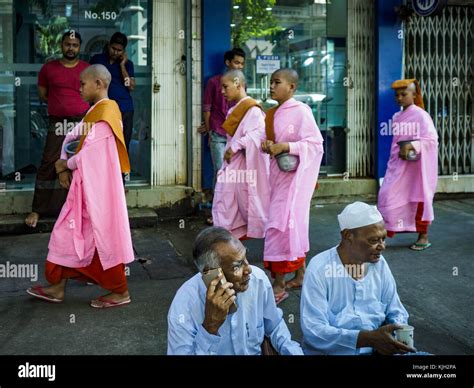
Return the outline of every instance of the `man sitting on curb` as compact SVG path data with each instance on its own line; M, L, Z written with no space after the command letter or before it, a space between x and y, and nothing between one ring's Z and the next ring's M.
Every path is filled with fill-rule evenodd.
M403 324L407 324L408 314L401 302L397 293L395 281L387 263L382 255L385 245L386 232L382 217L376 207L360 202L356 202L347 206L338 217L341 231L341 243L337 246L319 254L312 259L307 269L301 295L301 324L303 335L302 344L305 354L348 355L371 354L374 350L383 355L402 354L416 351L393 338L393 332Z
M197 274L182 285L172 302L168 315L168 355L261 355L261 347L265 335L279 354L286 355L303 355L300 344L292 340L281 310L276 307L270 282L262 270L249 264L246 258L246 250L242 243L226 230L219 227L211 227L204 230L197 236L193 249L193 257L198 268L202 272L221 267L223 274L212 280L207 289L201 272ZM231 310L235 302L237 306L236 311Z

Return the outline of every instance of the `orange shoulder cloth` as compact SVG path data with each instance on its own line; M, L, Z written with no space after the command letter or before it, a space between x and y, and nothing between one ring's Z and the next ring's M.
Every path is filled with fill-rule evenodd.
M274 117L276 112L279 107L279 105L269 109L266 113L265 122L266 136L267 140L271 140L271 141L275 142L274 121Z
M100 102L90 111L86 115L83 120L84 129L79 144L76 150L77 154L81 149L85 139L89 131L96 122L101 121L107 122L112 129L115 137L120 164L122 173L126 173L130 172L130 163L125 143L121 121L121 113L117 104L115 101L108 99Z
M255 106L261 108L261 107L253 98L249 98L242 101L238 104L227 118L223 124L222 127L230 136L234 135L240 123L246 114L249 109Z

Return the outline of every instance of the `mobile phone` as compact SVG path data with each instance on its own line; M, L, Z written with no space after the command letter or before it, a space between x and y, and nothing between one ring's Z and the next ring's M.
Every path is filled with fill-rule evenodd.
M220 285L224 285L227 281L223 273L222 269L219 267L202 273L202 277L207 289L209 286L210 282L219 276L222 275L222 277L220 281ZM234 302L229 308L229 314L234 313L237 309L237 305L235 301ZM219 288L219 283L216 288L216 289Z

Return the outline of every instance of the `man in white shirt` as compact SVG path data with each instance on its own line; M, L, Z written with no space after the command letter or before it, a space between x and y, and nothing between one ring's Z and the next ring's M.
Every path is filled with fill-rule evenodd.
M404 354L415 350L394 339L393 332L403 324L407 324L408 314L401 303L397 293L395 281L387 263L381 254L385 247L386 232L382 217L376 207L360 202L356 202L347 206L338 217L341 231L341 243L337 246L319 254L312 259L307 269L301 295L301 324L303 335L302 347L306 354L355 355L372 353L374 350L381 354Z
M271 284L262 269L249 265L246 256L246 249L239 240L224 228L211 227L202 231L197 237L193 247L193 257L200 272L221 267L227 282L218 286L221 276L211 281L207 289L200 273L185 282L176 293L168 314L168 355L260 355L264 336L268 337L275 350L281 355L303 355L302 349L298 343L291 340L291 336L284 320L282 310L276 307ZM237 310L232 313L228 312L234 301L237 305Z

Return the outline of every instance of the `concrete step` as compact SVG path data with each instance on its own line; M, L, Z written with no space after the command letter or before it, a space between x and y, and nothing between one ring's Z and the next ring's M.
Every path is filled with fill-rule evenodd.
M183 209L189 209L194 190L188 186L173 185L171 186L159 186L155 187L145 186L127 186L128 190L126 197L127 206L129 209L142 208L151 208L156 209L160 212L173 214L177 211L181 213ZM22 215L31 212L31 205L33 201L33 188L26 190L0 190L0 219L5 215Z
M12 235L36 233L48 233L52 231L56 219L51 217L41 218L35 228L28 227L25 223L26 214L16 214L14 215L4 215L0 216L0 235ZM130 225L132 229L141 228L155 227L162 218L154 209L146 208L134 208L128 210Z

